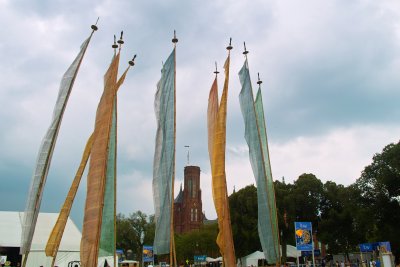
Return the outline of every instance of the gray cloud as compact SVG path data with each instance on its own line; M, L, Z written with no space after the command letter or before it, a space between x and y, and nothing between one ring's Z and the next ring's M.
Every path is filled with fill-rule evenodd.
M86 140L93 129L95 112L102 90L102 79L113 53L111 46L113 35L124 29L125 44L122 52L121 69L127 67L127 61L136 53L138 57L118 95L119 126L118 131L118 210L127 213L140 209L152 214L151 182L156 124L153 108L153 99L162 63L172 50L172 33L176 28L179 40L177 51L177 104L176 189L183 177L183 169L186 163L186 144L191 146L191 164L199 165L202 170L203 199L211 199L209 162L207 148L206 115L208 92L213 80L214 62L217 61L220 71L227 54L225 48L231 36L233 38L227 130L227 160L228 190L254 183L244 140L243 121L238 102L240 87L237 74L243 62L243 40L247 44L251 74L254 83L258 71L264 81L262 89L267 122L273 172L276 177L287 176L291 181L303 172L314 172L323 180L331 179L346 184L354 180L370 158L386 144L398 140L399 109L398 105L400 57L398 50L400 32L399 3L389 1L340 1L324 2L313 0L299 2L287 1L144 1L140 2L124 1L0 1L1 34L0 47L3 52L0 68L0 119L2 126L0 133L0 173L7 190L2 187L0 194L9 196L14 200L12 204L0 204L0 209L23 210L38 148L51 117L60 78L76 54L80 45L90 32L89 26L100 15L99 31L95 33L82 65L69 101L54 154L43 200L42 210L56 212L61 204L77 168ZM86 186L84 177L72 215L77 224L81 225ZM204 206L208 217L215 217L212 202L208 201ZM223 76L221 72L218 82L222 88ZM352 167L347 167L346 160L354 163ZM345 157L347 146L352 152Z

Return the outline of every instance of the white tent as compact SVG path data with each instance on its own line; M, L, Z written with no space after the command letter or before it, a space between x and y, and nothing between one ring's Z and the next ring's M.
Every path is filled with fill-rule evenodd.
M241 266L252 266L250 265L257 266L258 264L258 260L263 259L265 259L264 253L260 251L256 251L240 259ZM286 246L287 250L287 257L291 257L296 258L301 256L301 252L299 251L297 251L296 247L289 245Z
M31 251L28 257L27 266L51 266L51 258L46 256L44 250L51 231L58 217L58 213L39 213L35 231L32 242ZM55 265L61 267L67 267L70 261L80 261L80 247L81 233L72 220L68 218L66 226L56 259ZM20 247L22 230L23 212L14 212L0 211L0 247Z

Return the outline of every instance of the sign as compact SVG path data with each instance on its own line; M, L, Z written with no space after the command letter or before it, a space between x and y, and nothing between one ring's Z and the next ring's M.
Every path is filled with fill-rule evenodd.
M302 251L312 251L313 249L312 230L312 226L311 222L295 222L295 231L296 249Z
M367 243L359 244L360 251L363 252L371 252L377 250L381 250L389 252L391 249L390 242L375 242L373 243Z
M206 260L206 255L195 255L194 258L194 262L205 262Z
M143 262L153 262L154 260L153 247L151 246L143 246Z
M310 256L312 255L312 251L301 251L301 255L304 256ZM320 256L321 254L321 253L320 249L314 249L314 255L316 256Z

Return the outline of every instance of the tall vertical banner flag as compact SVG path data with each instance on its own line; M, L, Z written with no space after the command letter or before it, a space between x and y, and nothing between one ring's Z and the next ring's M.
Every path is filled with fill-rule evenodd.
M247 59L246 59L243 66L239 72L239 76L242 87L239 97L241 109L245 124L245 138L249 148L249 153L252 169L256 180L257 188L258 210L258 230L260 240L265 257L269 264L277 263L280 259L279 239L277 226L275 198L271 170L269 160L264 117L261 96L254 104L254 100Z
M55 258L59 248L64 230L71 210L74 199L76 194L84 171L88 160L90 155L93 142L93 135L91 135L88 140L78 169L65 201L61 210L58 216L55 226L54 226L47 242L45 250L46 256L50 256Z
M97 266L99 258L106 259L109 263L115 256L115 195L116 125L116 95L117 91L124 81L129 68L126 69L123 74L117 82L118 69L120 54L118 53L113 59L107 72L104 77L104 90L97 109L94 133L93 132L94 140L90 160L87 182L87 192L81 243L81 263L83 267Z
M155 144L155 150L153 166L153 195L155 210L155 222L156 226L153 250L155 254L166 254L170 252L171 231L172 201L173 197L172 193L174 169L175 139L175 102L174 98L175 92L175 49L174 49L163 66L161 73L161 78L158 82L154 105L157 123L157 128Z
M31 182L30 188L25 211L23 219L21 241L20 253L24 255L28 253L30 249L39 211L41 204L41 200L49 169L58 134L65 109L76 77L83 58L93 33L93 31L89 38L85 40L81 46L81 50L73 62L63 76L60 85L57 100L54 109L51 123L42 141L37 158L35 169ZM23 266L25 265L27 259L24 259Z
M229 77L229 71L230 57L229 54L224 65L225 73L225 79L223 91L221 98L221 102L218 107L218 96L217 77L215 80L210 91L208 106L208 143L212 175L212 190L214 202L218 219L219 232L216 241L219 247L224 262L224 266L235 266L236 262L231 225L226 179L225 166L226 130L227 101Z
M312 226L311 222L295 222L295 236L296 246L297 250L302 251L312 251L313 249L312 230Z
M102 223L104 196L107 172L109 144L113 113L113 108L116 91L116 85L119 61L119 53L112 61L104 77L104 90L97 109L94 132L94 142L92 147L92 151L89 164L89 168L87 180L87 192L81 243L81 262L83 267L97 266L98 258L98 250Z

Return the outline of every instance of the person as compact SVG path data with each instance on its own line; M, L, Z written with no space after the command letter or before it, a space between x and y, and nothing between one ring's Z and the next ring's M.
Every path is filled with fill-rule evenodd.
M325 267L325 260L323 259L322 258L321 267Z
M340 262L340 267L345 267L345 265L343 261Z
M337 262L336 260L335 267L340 267L339 264L338 260Z

